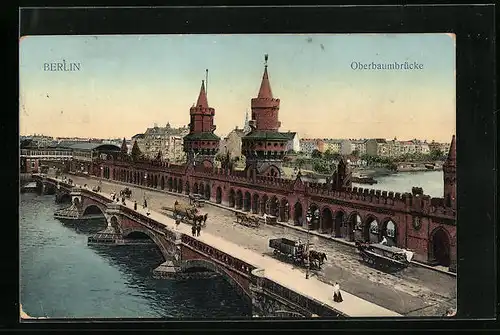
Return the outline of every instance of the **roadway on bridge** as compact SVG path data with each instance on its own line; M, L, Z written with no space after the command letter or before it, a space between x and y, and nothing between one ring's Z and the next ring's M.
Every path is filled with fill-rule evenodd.
M318 238L312 238L316 250L325 252L328 258L321 271L315 272L315 277L323 282L330 283L339 282L343 291L348 292L365 300L405 315L416 316L433 316L445 314L446 310L456 305L456 279L445 274L419 267L412 266L396 274L389 274L375 269L360 262L359 257L353 248L339 243ZM304 232L280 226L274 226L262 225L258 228L250 228L235 223L234 214L228 210L206 204L201 210L207 212L209 216L206 226L202 232L202 237L205 232L231 242L262 255L272 255L272 251L268 246L268 239L276 237L300 238L304 241L308 238ZM148 208L160 212L163 206L173 207L174 200L185 199L182 195L178 195L157 190L147 190L131 185L127 185L132 191L132 199L136 199L140 207L144 196L148 201ZM101 186L104 192L116 192L123 189L123 185L103 180ZM95 179L82 177L70 176L77 184L87 184L91 187L100 183ZM299 268L295 270L302 272L305 278L304 269Z

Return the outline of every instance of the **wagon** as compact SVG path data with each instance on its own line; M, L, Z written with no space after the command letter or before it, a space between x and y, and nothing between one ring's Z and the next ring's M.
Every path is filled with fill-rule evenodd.
M190 194L189 197L189 204L194 206L197 207L203 207L203 198L201 195L197 194Z
M297 264L305 265L306 261L305 252L306 247L304 243L297 241L284 238L269 239L269 247L273 249L273 254L278 257L283 259L283 258L293 262Z
M362 260L371 265L372 265L384 268L401 269L408 266L413 258L413 252L395 247L378 243L368 244L369 243L356 242L356 246L361 256Z
M246 226L257 228L260 224L260 218L257 216L251 215L244 213L236 212L235 214L236 218L236 222Z

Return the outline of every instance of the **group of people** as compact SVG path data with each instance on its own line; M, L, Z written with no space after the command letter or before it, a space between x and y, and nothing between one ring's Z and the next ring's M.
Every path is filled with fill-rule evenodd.
M191 231L192 229L192 236L200 236L201 228L201 223L199 222L195 222L197 223L193 223L192 226Z

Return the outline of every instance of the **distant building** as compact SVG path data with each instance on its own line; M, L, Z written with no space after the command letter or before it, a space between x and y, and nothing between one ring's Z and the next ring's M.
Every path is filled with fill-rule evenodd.
M301 139L300 142L300 151L308 155L311 155L313 151L317 150L321 152L325 151L324 147L325 149L324 143L322 139Z
M325 139L323 140L324 142L325 152L328 151L331 153L341 153L342 143L343 140L339 139Z
M164 127L159 127L155 126L146 130L143 134L137 134L132 137L131 148L136 141L142 153L148 158L152 159L156 158L159 152L161 152L162 159L171 161L172 162L178 162L186 160L182 149L183 145L183 137L189 133L189 127L172 128L169 123Z
M379 139L370 139L366 141L366 154L372 156L387 156L388 150L387 143L386 139L382 139L378 138Z
M300 143L300 139L298 133L294 132L288 132L289 139L286 145L286 148L287 152L290 151L299 152L301 149Z
M243 129L241 129L237 127L231 131L221 142L223 146L222 145L220 152L224 155L228 151L231 157L241 157L242 155L241 149L242 143L242 138L248 133Z

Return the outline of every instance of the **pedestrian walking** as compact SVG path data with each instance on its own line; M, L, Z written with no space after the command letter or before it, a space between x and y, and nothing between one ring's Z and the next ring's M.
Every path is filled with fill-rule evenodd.
M175 229L177 230L179 225L181 221L181 217L178 215L176 215L175 220L175 226L176 224Z
M137 211L137 201L134 201L134 210Z
M334 286L333 294L333 298L334 302L335 302L339 303L343 301L343 299L340 290L340 286L338 282L336 282Z
M147 208L147 201L144 197L143 207L146 208Z
M196 227L193 223L192 228L192 236L196 236Z
M200 236L201 226L199 223L196 227L196 235L199 236Z

